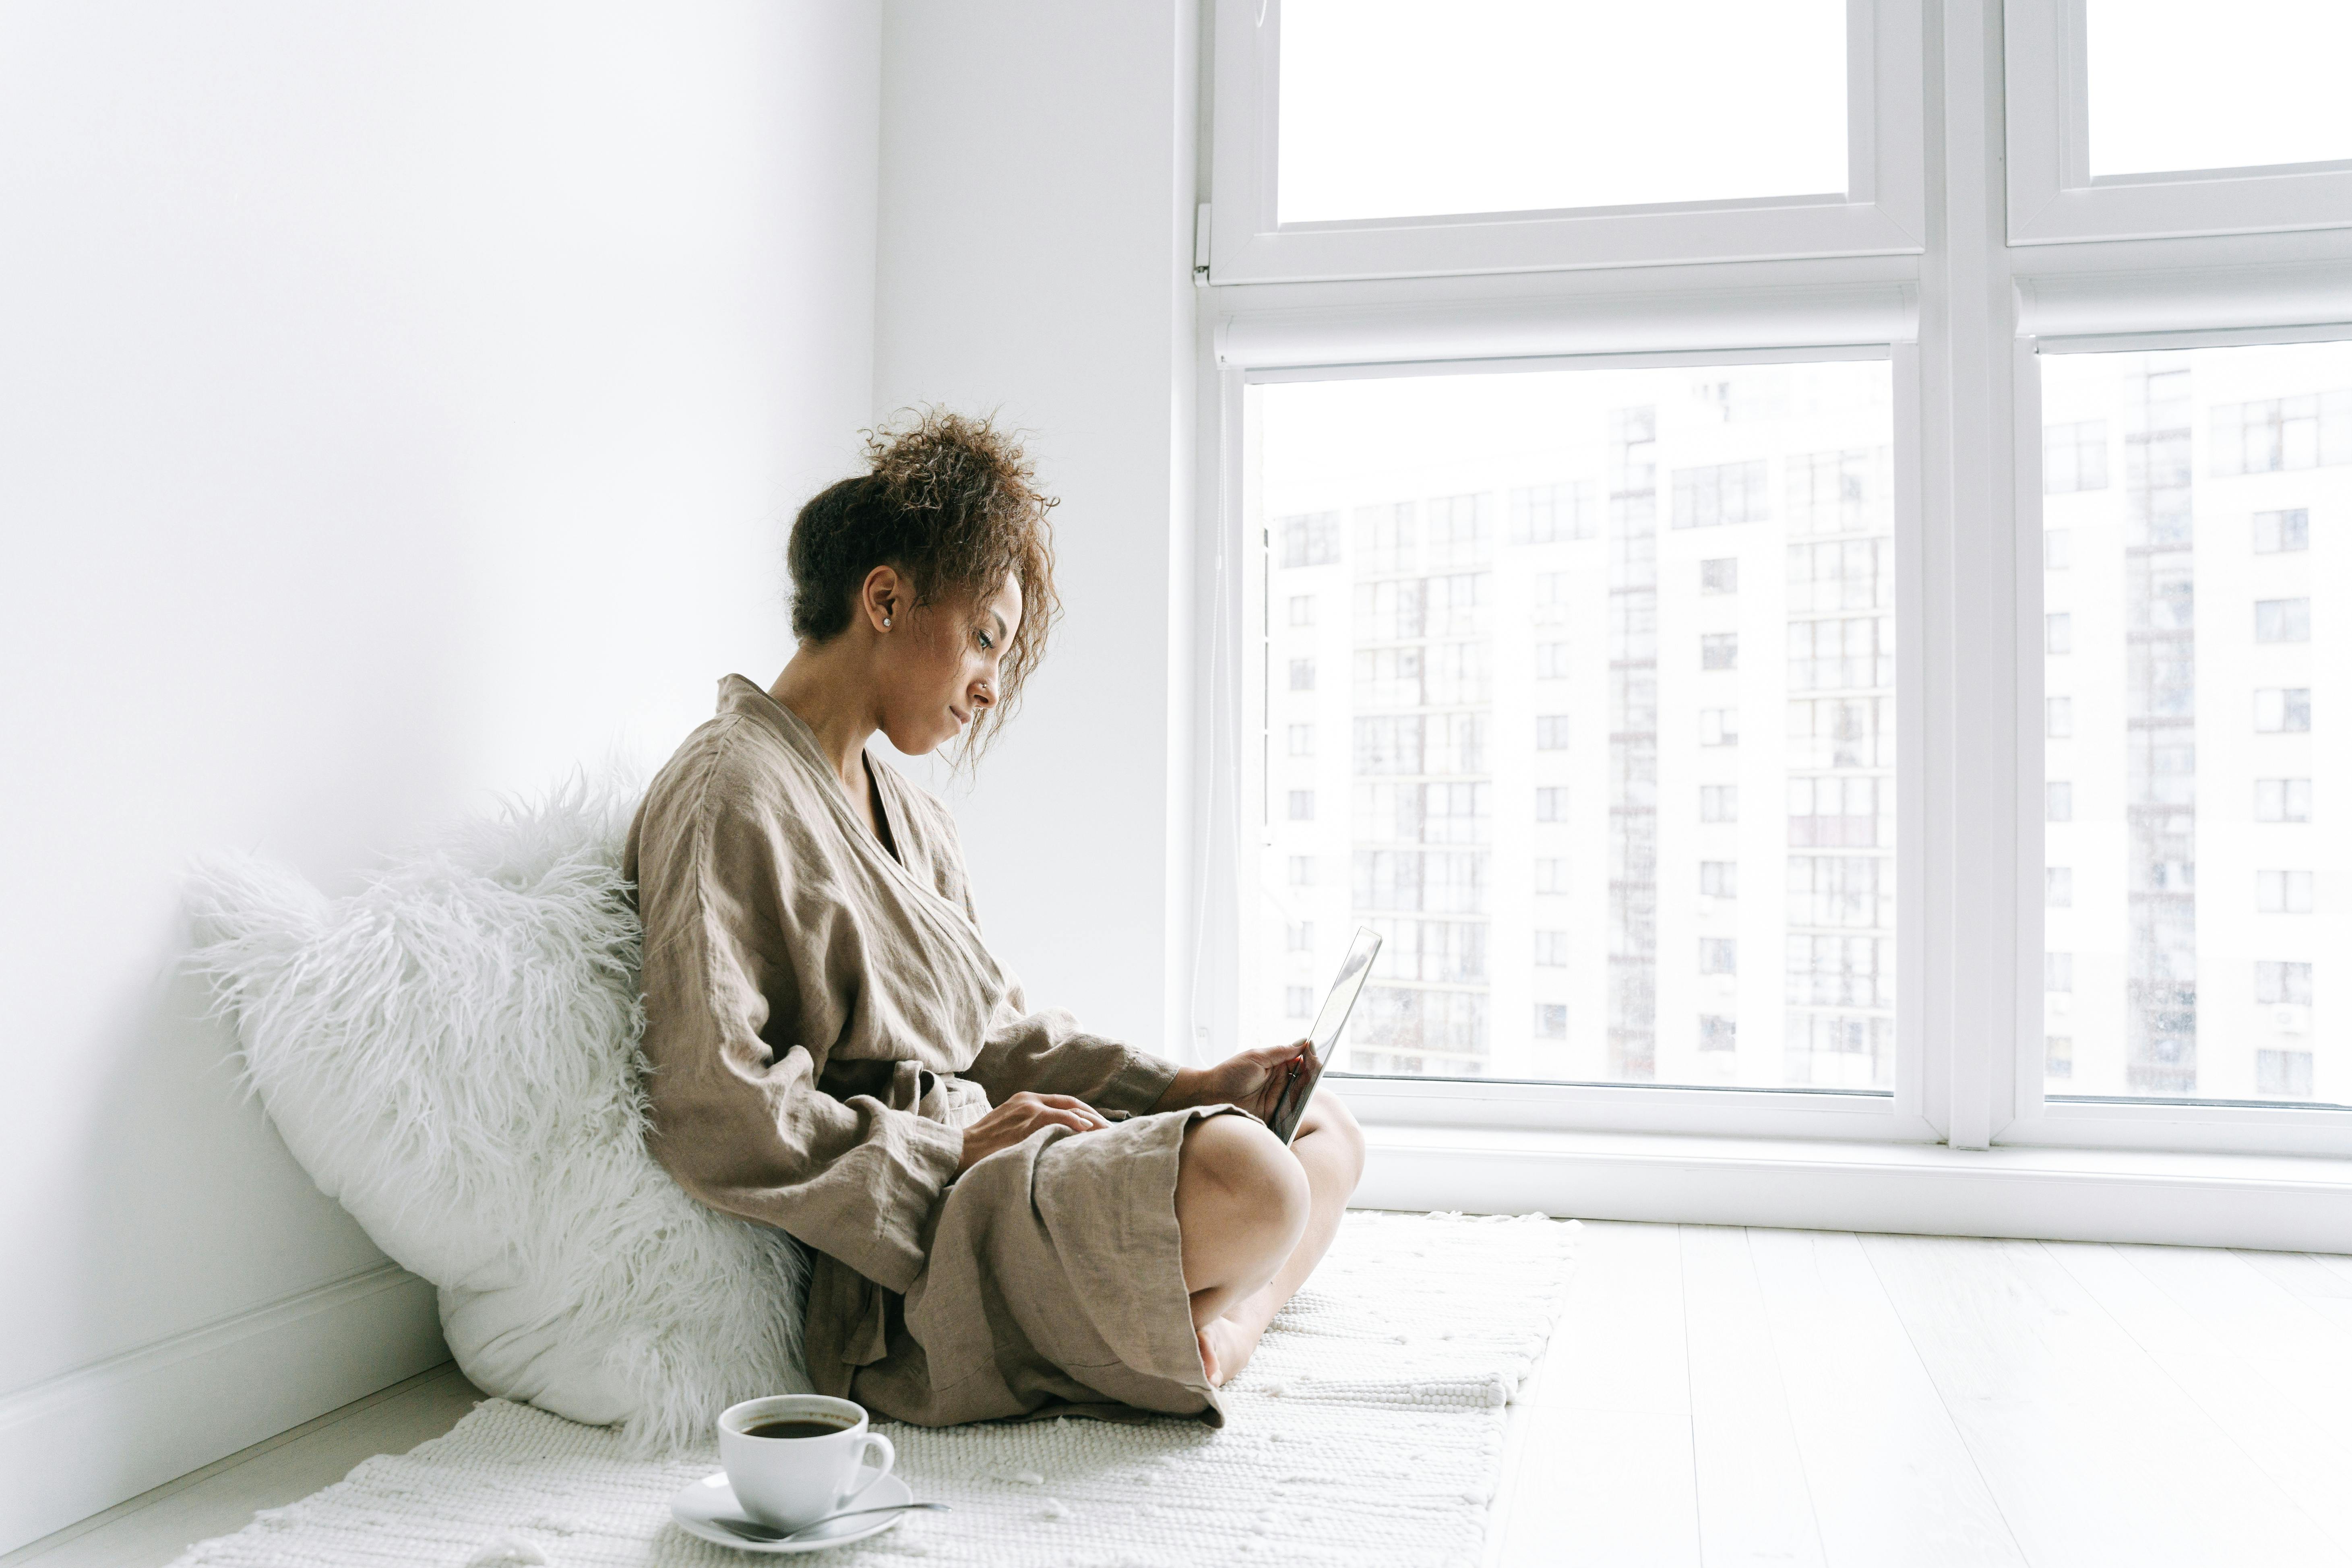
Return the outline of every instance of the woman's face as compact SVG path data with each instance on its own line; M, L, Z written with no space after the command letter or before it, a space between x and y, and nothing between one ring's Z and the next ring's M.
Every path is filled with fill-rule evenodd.
M966 732L972 722L999 699L999 663L1019 625L1023 605L1018 582L1009 576L992 595L946 595L931 605L911 608L896 624L883 641L881 730L902 754L920 755Z

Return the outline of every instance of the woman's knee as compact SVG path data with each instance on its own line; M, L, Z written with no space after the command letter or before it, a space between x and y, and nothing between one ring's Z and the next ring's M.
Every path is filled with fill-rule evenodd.
M1304 1139L1311 1136L1319 1141L1316 1148L1328 1152L1351 1193L1360 1180L1366 1158L1366 1142L1360 1128L1342 1100L1328 1093L1318 1095L1310 1103L1297 1137Z
M1288 1148L1259 1121L1231 1114L1206 1118L1186 1130L1180 1156L1177 1200L1179 1220L1212 1225L1229 1234L1248 1233L1287 1256L1307 1224L1311 1194L1304 1171Z

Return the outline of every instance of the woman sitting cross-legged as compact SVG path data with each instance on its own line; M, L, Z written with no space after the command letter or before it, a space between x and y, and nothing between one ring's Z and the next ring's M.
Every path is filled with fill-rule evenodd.
M834 484L802 509L790 537L796 650L770 688L733 675L720 681L717 716L694 731L653 782L629 834L625 861L645 924L644 981L654 1153L702 1202L786 1230L814 1250L803 1345L814 1388L925 1426L1051 1413L1224 1415L1218 1393L1328 1248L1362 1167L1361 1134L1327 1088L1287 1147L1264 1123L1306 1042L1248 1051L1192 1069L1084 1030L1065 1012L1034 1009L981 936L952 820L942 804L866 752L877 731L908 755L992 733L1039 658L1055 608L1045 499L1019 447L984 423L933 413L870 441L868 473Z

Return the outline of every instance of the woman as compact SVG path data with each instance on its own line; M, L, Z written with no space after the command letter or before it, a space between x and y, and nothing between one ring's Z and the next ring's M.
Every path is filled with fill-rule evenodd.
M1217 1066L1192 1069L1081 1030L1066 1013L1033 1010L981 938L951 819L940 803L866 752L876 731L908 755L993 731L1037 661L1055 608L1045 499L1018 446L984 423L933 413L869 441L869 473L833 485L802 509L790 539L796 653L767 690L737 675L720 681L719 715L693 733L653 782L630 832L626 862L646 926L644 977L654 1152L695 1197L794 1234L815 1252L805 1323L806 1364L816 1389L921 1425L1078 1412L1136 1419L1139 1410L1224 1418L1218 1394L1328 1247L1361 1169L1361 1135L1335 1098L1320 1092L1287 1148L1263 1123L1306 1043L1245 1051Z

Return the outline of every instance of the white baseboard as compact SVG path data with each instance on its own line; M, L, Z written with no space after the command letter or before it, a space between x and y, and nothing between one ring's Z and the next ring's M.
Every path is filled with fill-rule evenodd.
M394 1264L385 1265L38 1384L0 1401L0 1554L447 1360L433 1288Z
M1975 1152L1935 1145L1864 1144L1368 1125L1369 1162L1354 1204L1368 1207L1499 1213L1540 1212L1585 1218L1958 1236L2126 1242L2352 1254L2352 1162L2316 1158L2157 1154L2108 1151L2000 1148Z

